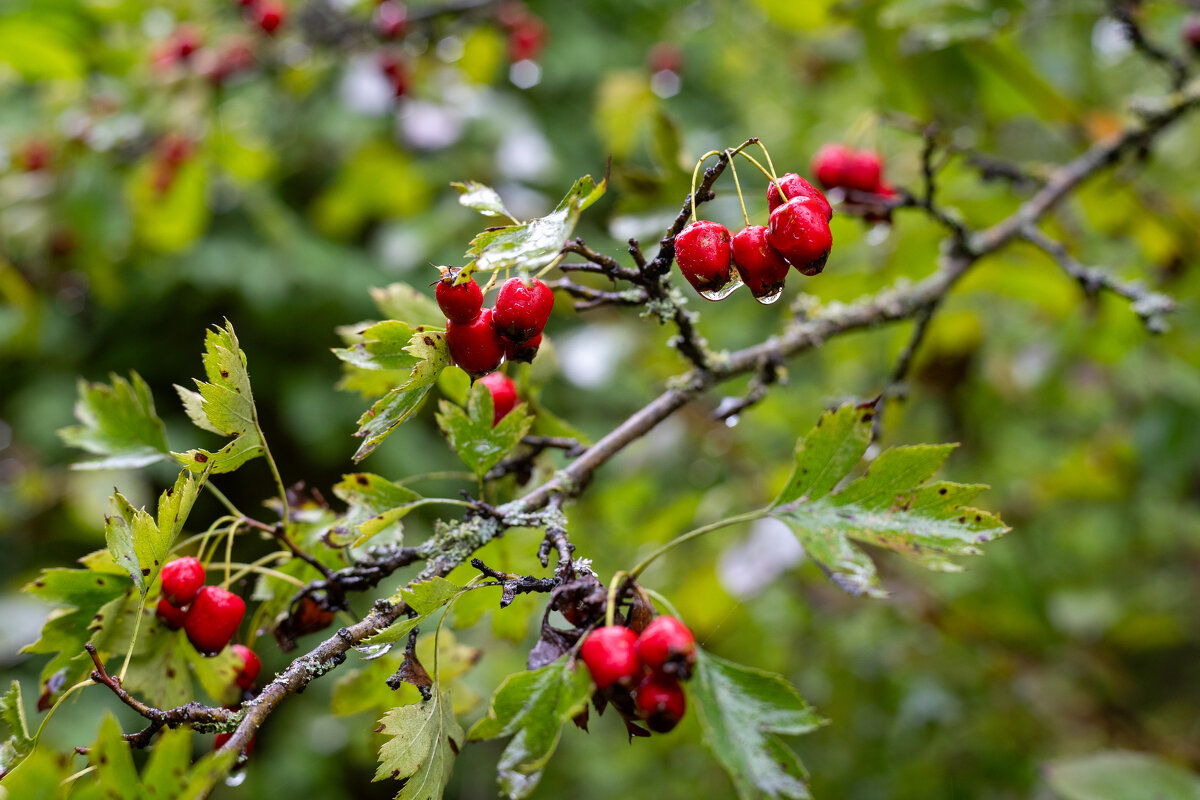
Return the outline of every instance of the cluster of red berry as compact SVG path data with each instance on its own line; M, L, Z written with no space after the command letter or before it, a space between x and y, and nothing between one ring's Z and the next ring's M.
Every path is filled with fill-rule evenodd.
M279 0L234 0L238 5L246 9L247 19L268 35L273 35L283 24L287 17L287 7Z
M494 308L483 308L483 292L472 277L461 283L456 283L460 270L445 267L435 289L436 301L447 319L446 335L450 353L455 363L475 379L495 371L504 360L531 362L541 345L542 333L554 305L553 291L544 283L536 279L509 278L501 286Z
M759 302L772 303L781 293L790 265L808 277L822 272L832 246L832 236L829 225L833 210L824 195L798 174L788 173L769 187L768 196L770 211L769 226L747 225L733 237L722 224L704 220L693 221L675 239L676 256L682 274L705 299L720 300L738 285L731 283L731 264L740 278Z
M682 718L686 709L686 699L679 682L690 678L696 659L695 641L692 632L677 618L659 615L639 635L623 625L612 625L598 628L590 632L580 647L580 655L596 686L622 714L631 711L653 731L663 733L671 731Z
M883 176L883 159L879 153L873 150L856 150L841 144L831 143L823 146L812 159L811 169L820 184L828 190L836 189L870 194L885 202L895 199L898 195L896 190ZM890 221L890 212L870 212L863 217L869 222Z
M536 60L540 55L544 46L546 37L546 27L541 18L529 11L522 2L507 2L501 4L496 13L495 21L507 35L507 45L509 60L514 63L525 60Z
M155 47L151 54L151 61L159 70L169 70L175 67L187 68L208 79L214 86L220 86L235 76L253 69L256 58L251 42L244 37L232 37L216 47L205 47L199 28L190 24L181 24L164 40ZM267 24L280 24L269 22L277 17L278 11L269 11Z
M245 602L237 595L215 585L205 585L206 575L204 567L195 557L187 556L169 562L162 568L161 579L162 596L157 605L156 614L170 629L176 630L182 627L193 646L203 655L216 655L228 644L240 625L245 613Z

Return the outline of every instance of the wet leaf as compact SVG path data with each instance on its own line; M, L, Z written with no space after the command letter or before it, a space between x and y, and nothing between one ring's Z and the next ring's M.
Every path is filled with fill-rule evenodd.
M379 764L374 780L406 780L397 800L440 800L449 779L455 759L464 741L464 732L454 716L449 692L441 692L423 702L394 709L381 719L381 733L391 738L380 748Z
M476 383L469 395L466 410L448 401L439 402L438 423L452 447L469 469L479 476L483 476L520 442L530 428L532 421L524 405L518 405L493 426L493 401L490 391L481 383Z
M78 384L79 400L75 403L74 414L81 424L61 429L57 432L66 444L101 457L72 464L74 469L118 469L139 468L168 458L169 454L164 425L157 415L149 387L135 371L128 382L116 374L111 375L111 385L80 380Z
M452 186L460 192L459 203L464 206L475 210L486 216L494 217L499 216L515 221L517 220L506 208L498 193L489 186L473 181L466 182L452 182Z

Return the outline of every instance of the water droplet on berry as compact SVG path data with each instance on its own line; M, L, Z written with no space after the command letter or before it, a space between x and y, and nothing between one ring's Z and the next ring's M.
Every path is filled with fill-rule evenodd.
M782 286L781 288L773 292L757 296L755 296L755 300L762 305L770 305L778 301L782 294Z
M225 785L232 787L239 787L246 779L247 773L243 770L228 775L224 780Z
M720 301L727 297L743 285L741 278L735 272L731 274L731 279L723 286L715 290L698 292L701 296L710 301Z

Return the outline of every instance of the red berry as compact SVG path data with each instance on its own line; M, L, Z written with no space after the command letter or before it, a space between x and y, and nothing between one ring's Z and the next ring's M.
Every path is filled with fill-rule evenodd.
M765 297L777 294L783 288L790 266L781 254L768 242L768 229L764 226L747 226L732 237L732 253L733 263L742 280L755 297Z
M502 284L495 305L493 319L496 332L515 343L523 343L541 334L547 322L554 304L553 292L544 282L535 279L527 283L521 278L515 277L507 280Z
M515 383L501 372L492 372L479 380L491 394L494 408L493 421L493 427L517 405L518 400Z
M832 235L827 221L812 198L798 197L790 200L771 213L768 240L785 258L803 274L810 276L818 274L822 271L832 246Z
M847 166L843 182L844 188L865 192L875 193L880 188L882 173L882 158L877 152L867 150L854 153Z
M35 139L26 143L20 153L19 160L26 171L35 172L44 169L49 165L52 154L50 145L44 140Z
M505 354L506 360L527 363L531 363L538 352L543 336L540 334L525 342L519 344L501 336Z
M666 733L673 729L683 717L686 710L686 699L678 681L670 677L654 673L650 673L644 677L637 688L635 702L640 716L644 719L651 730L658 733Z
M854 158L855 154L853 150L841 144L826 144L818 150L811 163L811 171L821 185L827 189L845 186L847 173L851 162Z
M509 33L508 41L509 57L512 62L524 60L535 60L540 54L545 44L545 26L540 18L532 14L526 14L513 24Z
M173 605L164 597L159 599L156 609L156 616L171 630L177 630L181 628L185 621L187 614L186 610Z
M669 71L678 74L682 72L684 60L683 52L679 46L671 42L658 42L650 48L647 58L647 62L651 72L656 73L664 71Z
M493 313L492 309L484 308L475 319L467 323L457 323L452 320L447 321L446 336L450 354L457 365L474 377L479 377L495 370L503 360L504 348L502 341L492 326Z
M666 673L685 679L689 676L696 659L694 636L686 626L676 618L669 616L659 616L650 622L637 639L636 648L639 657L644 665L651 670Z
M240 662L234 682L242 689L251 689L261 669L261 660L253 650L243 644L234 644L231 649Z
M259 0L253 7L254 21L263 32L272 35L281 27L287 16L287 7L276 0Z
M195 648L204 655L216 655L226 646L240 625L245 612L245 603L239 596L217 586L205 586L195 596L184 623L185 632Z
M1196 51L1200 53L1200 14L1191 14L1185 20L1182 27L1182 34L1184 42Z
M404 34L407 24L407 9L403 3L392 0L383 0L378 6L374 15L374 24L380 36L385 39L394 39Z
M175 55L181 60L187 60L199 49L202 43L202 38L198 30L193 25L181 25L176 30L173 36L173 46Z
M213 749L218 750L226 744L232 738L233 732L217 734L214 738ZM256 737L251 737L244 750L245 755L248 756L253 752Z
M832 209L823 193L802 177L794 173L788 173L781 177L778 182L779 188L773 185L768 190L769 211L773 211L789 199L799 196L809 197L815 201L821 209L827 220L832 218ZM778 189L782 189L782 196Z
M881 200L886 202L895 200L899 195L895 188L885 180L881 182L880 186L876 189L875 193ZM879 213L872 212L864 215L864 220L870 223L891 222L891 208Z
M580 648L580 655L598 689L605 689L614 684L631 685L641 672L641 665L635 649L637 635L631 630L623 626L615 625L598 628L589 633Z
M378 61L380 69L391 84L395 96L399 97L407 93L410 83L410 72L406 63L397 53L386 51L379 54Z
M162 569L161 574L163 599L177 608L181 608L189 604L204 585L206 576L205 570L200 561L190 555L167 562Z
M481 289L472 277L465 282L457 285L453 284L459 274L459 270L445 269L436 285L435 292L436 301L444 314L451 321L464 324L472 321L481 313L483 297Z
M732 254L730 234L724 226L714 222L701 220L690 223L678 235L675 240L676 257L681 271L690 284L700 293L715 291L726 285L729 279Z

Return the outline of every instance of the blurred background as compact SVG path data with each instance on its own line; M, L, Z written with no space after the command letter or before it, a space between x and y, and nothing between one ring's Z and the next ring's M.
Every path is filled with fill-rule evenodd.
M49 610L18 590L38 572L103 547L102 515L114 484L137 504L149 501L173 473L75 472L55 430L71 423L76 381L136 370L151 384L175 451L206 443L181 412L172 386L199 374L203 329L228 317L247 352L258 407L285 480L327 489L352 467L355 421L370 399L337 390L336 327L379 316L368 289L401 280L432 294L433 264L461 265L468 241L489 222L458 204L451 180L490 183L518 217L546 214L579 175L611 173L610 189L577 228L592 247L620 257L630 236L653 246L679 208L699 154L761 136L780 171L806 172L814 151L829 140L880 150L894 184L917 186L922 141L886 121L891 112L939 122L957 146L985 151L1040 175L1122 124L1131 97L1165 94L1168 74L1140 58L1100 1L898 0L603 0L379 4L373 0L192 0L0 0L0 619L0 665L33 699L42 659L19 655ZM1056 214L1051 228L1079 258L1172 294L1181 304L1164 336L1150 336L1123 300L1086 298L1041 252L1018 245L980 264L945 302L915 363L908 399L889 408L884 444L961 441L944 477L993 486L980 500L1015 529L958 575L927 574L877 553L890 601L846 597L770 524L716 533L671 553L645 579L675 602L706 647L728 659L784 673L832 724L794 743L821 798L1049 798L1040 769L1048 760L1112 747L1148 751L1200 769L1200 625L1200 316L1200 119L1192 116L1139 160L1091 182ZM842 337L789 363L786 384L727 426L707 417L721 396L704 397L604 468L571 516L573 540L604 578L690 527L765 504L786 478L793 444L827 405L880 393L911 330L908 323ZM535 367L545 407L594 439L650 399L687 364L665 344L673 331L621 309L576 313L561 295ZM243 785L216 796L392 797L395 784L372 784L377 713L328 703L353 663L286 704L263 730ZM799 293L841 302L932 271L942 230L910 210L885 226L834 216L834 253L820 278L792 275L781 304L760 307L744 290L713 306L683 287L713 348L742 347L777 331ZM629 744L610 714L585 733L568 730L536 796L684 798L733 794L690 717L675 733ZM454 633L480 656L460 692L484 697L525 659L544 600L524 595L502 615ZM431 402L361 466L392 479L460 466L435 427ZM957 158L943 171L938 198L981 227L1010 214L1033 187L991 179ZM95 689L49 726L47 742L62 750L88 742L111 697ZM447 796L492 797L500 742L465 748ZM1138 14L1149 37L1184 58L1184 3L1142 2ZM261 460L219 483L242 508L259 508L272 486ZM488 562L533 571L538 533L512 534L483 555ZM729 178L703 214L734 228L741 216ZM743 169L751 222L766 223L765 180ZM201 528L221 512L205 499L192 516ZM289 659L262 640L267 674ZM420 541L433 519L412 517L407 540Z

